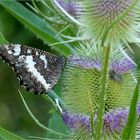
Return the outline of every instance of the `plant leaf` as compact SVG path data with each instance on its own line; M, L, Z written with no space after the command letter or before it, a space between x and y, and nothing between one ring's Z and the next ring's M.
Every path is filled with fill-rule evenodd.
M139 91L138 88L139 88L138 85L139 84L137 84L135 89L133 99L131 105L129 114L128 119L128 121L122 135L122 139L130 139L133 134L131 133L135 131L132 130L136 127L136 123L135 124L136 120L136 106L139 92L137 91ZM135 126L133 126L134 124Z
M10 44L8 42L4 37L0 31L0 45L6 44Z
M48 132L52 133L56 135L62 136L66 137L65 136L67 137L68 136L62 133L57 132L51 129L46 127L38 121L29 108L24 99L20 91L18 89L18 91L20 95L24 105L29 114L36 124L41 128Z
M0 127L0 138L3 138L5 140L25 140L25 139L14 134L4 129L5 128Z
M60 117L57 113L53 113L52 117L49 119L49 123L48 127L53 130L60 132L64 134L67 134L68 136L68 130L64 124L64 123ZM48 138L58 138L58 135L54 135L53 133L48 132L47 135ZM59 137L62 138L62 136Z
M136 109L139 96L139 86L140 82L139 75L138 73L138 81L136 86L134 92L132 100L130 107L129 115L128 116L128 120L126 126L123 131L122 135L122 139L135 139L135 131L137 124L137 114ZM139 70L139 65L138 68Z
M0 5L2 6L11 14L18 20L26 27L30 29L34 34L42 40L44 41L44 43L50 44L58 42L60 42L64 41L57 33L57 31L48 23L29 10L21 4L13 0L9 1L0 1ZM68 44L64 43L66 44L59 44L55 47L54 48L55 50L64 55L68 55L70 52L71 48Z

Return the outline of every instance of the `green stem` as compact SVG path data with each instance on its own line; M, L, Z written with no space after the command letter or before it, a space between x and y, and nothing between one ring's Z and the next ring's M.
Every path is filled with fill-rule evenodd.
M70 136L68 135L63 134L55 131L49 128L48 128L39 122L32 113L26 103L19 89L18 91L20 95L24 105L29 114L34 121L38 126L46 131L55 135L58 135L58 137L63 137L70 138Z
M103 74L102 80L102 84L101 91L99 97L99 104L97 118L95 133L95 139L97 140L101 139L102 134L103 120L104 111L105 105L106 89L107 78L108 70L109 59L110 51L110 45L109 47L105 47L104 49L105 59L103 67L103 71L102 76Z
M140 65L138 65L137 70L137 84L134 91L132 99L130 106L130 110L129 111L127 123L124 129L123 128L122 139L124 140L128 140L135 139L135 136L137 124L138 123L137 120L137 110L136 112L137 104L139 99L139 95L140 91L139 93L140 79L140 71L139 73L140 69Z
M91 128L92 135L93 139L95 135L94 132L94 123L93 116L94 118L93 114L93 112L90 117L90 120Z

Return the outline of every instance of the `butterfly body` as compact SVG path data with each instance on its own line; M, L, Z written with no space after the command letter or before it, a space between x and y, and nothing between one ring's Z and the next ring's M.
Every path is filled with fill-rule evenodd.
M65 58L60 56L56 56L43 51L38 49L33 48L23 45L13 45L12 44L8 45L0 46L0 55L2 58L4 60L10 64L13 67L21 81L21 84L25 86L28 90L30 90L35 93L40 93L44 92L46 93L50 91L55 85L58 81L63 70L65 63Z

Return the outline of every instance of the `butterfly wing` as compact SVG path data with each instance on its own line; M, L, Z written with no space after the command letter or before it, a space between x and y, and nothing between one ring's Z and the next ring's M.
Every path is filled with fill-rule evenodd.
M43 51L38 49L33 48L23 45L18 45L9 44L11 45L6 45L0 46L0 55L3 60L8 63L13 67L16 72L18 77L19 77L21 84L23 85L29 90L35 93L40 93L44 92L46 93L52 89L59 79L64 67L65 63L65 58L60 56L56 56Z

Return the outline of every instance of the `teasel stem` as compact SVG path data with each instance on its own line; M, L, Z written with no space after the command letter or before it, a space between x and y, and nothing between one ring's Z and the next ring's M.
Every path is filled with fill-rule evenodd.
M97 118L96 126L95 131L95 139L98 140L100 139L102 135L103 121L104 110L105 106L106 90L107 77L108 71L109 59L111 46L108 46L103 48L104 50L104 55L105 59L103 67L102 76L102 84L101 91L99 95L99 104Z

